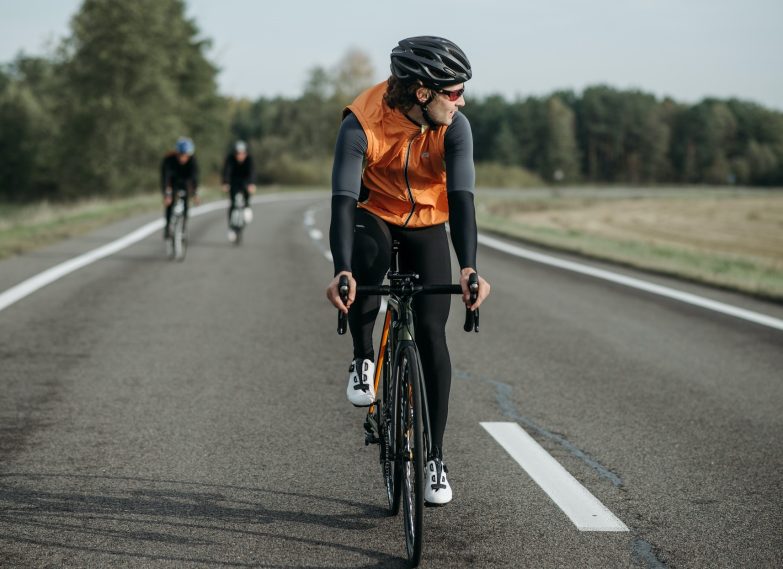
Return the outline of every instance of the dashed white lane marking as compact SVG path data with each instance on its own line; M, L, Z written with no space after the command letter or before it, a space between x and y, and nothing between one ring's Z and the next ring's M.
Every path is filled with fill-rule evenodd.
M587 275L676 300L682 302L773 328L783 331L783 320L763 314L705 298L700 296L644 281L639 279L542 254L519 247L479 233L478 242L488 247L519 257L525 258L540 263Z
M306 210L304 214L303 224L307 230L308 234L311 239L319 249L324 257L330 262L333 262L333 257L329 248L323 241L324 233L315 227L315 215L317 210L323 208L313 207Z
M503 422L481 422L482 426L514 459L564 512L580 531L597 531L618 532L629 531L627 526L610 511L569 473L526 432L517 423Z
M0 311L1 311L43 287L77 270L126 248L142 240L151 234L162 229L164 224L162 218L148 223L127 235L109 243L50 268L0 293ZM313 195L272 194L264 196L254 197L252 204L302 199L312 199ZM222 200L191 208L189 213L190 218L222 209L227 207L227 201Z
M303 224L308 230L308 234L315 244L321 251L324 256L329 262L333 262L333 256L326 244L322 242L324 235L322 231L314 228L315 222L315 212L320 208L310 208L304 212ZM385 297L382 297L381 301L380 312L385 313L387 306L387 302Z

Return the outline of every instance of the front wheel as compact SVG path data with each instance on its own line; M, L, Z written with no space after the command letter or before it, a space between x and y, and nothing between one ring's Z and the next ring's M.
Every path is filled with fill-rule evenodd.
M399 396L396 392L398 384L392 376L392 369L391 354L387 344L381 374L382 397L381 404L377 406L380 444L380 462L386 490L389 512L393 516L398 514L400 506L401 485L400 481L402 471L395 459L399 448L398 433L399 414L398 410Z
M179 262L184 261L187 247L184 235L184 218L180 216L177 216L174 221L173 227L171 231L171 238L172 242L171 249L174 259Z
M398 464L401 468L402 499L407 553L411 566L417 566L421 558L423 538L424 487L425 479L425 466L424 425L419 358L415 345L411 343L403 347L399 352L397 361L398 399L399 423L398 427L400 446L398 446Z

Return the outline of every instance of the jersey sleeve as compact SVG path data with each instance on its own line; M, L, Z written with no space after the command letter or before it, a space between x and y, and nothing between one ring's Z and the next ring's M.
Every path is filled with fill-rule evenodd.
M447 129L444 139L447 180L447 192L462 191L473 193L475 185L475 168L473 158L473 139L469 121L463 114L457 112L452 123Z
M473 157L473 141L469 121L463 114L457 113L445 136L445 157L447 176L447 195L449 211L449 223L451 238L460 267L476 269L477 231L474 200L475 172Z
M332 192L330 234L330 247L333 259L335 275L342 271L351 271L351 265L354 234L354 218L361 187L362 164L367 148L367 138L358 120L353 114L348 114L343 121L337 137L332 175Z
M358 201L360 193L363 160L367 150L368 144L367 137L357 118L351 113L346 116L341 125L337 139L332 174L332 196L341 195L354 198Z

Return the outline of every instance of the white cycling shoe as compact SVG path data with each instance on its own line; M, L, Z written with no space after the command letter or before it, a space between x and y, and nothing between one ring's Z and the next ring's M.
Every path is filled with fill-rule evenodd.
M452 499L452 491L447 478L447 469L442 460L436 458L427 462L426 469L426 475L424 499L427 504L439 506L449 503Z
M228 229L227 235L229 242L233 243L236 242L237 238L237 234L235 231L230 229L229 231Z
M353 361L349 369L349 375L347 389L347 398L355 407L367 407L373 404L375 400L374 378L375 372L375 365L373 361L359 358Z

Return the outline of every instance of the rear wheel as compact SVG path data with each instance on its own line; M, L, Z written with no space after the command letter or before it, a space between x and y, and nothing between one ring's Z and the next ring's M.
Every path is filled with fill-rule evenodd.
M238 205L234 205L231 211L230 218L230 229L234 232L235 236L233 243L236 246L240 245L242 238L242 234L245 223L244 218L244 208Z
M413 343L403 346L399 352L397 369L399 425L398 465L401 469L401 482L403 513L408 558L412 566L417 566L421 558L423 538L424 484L425 471L424 422L422 410L422 397L419 373L419 356Z

